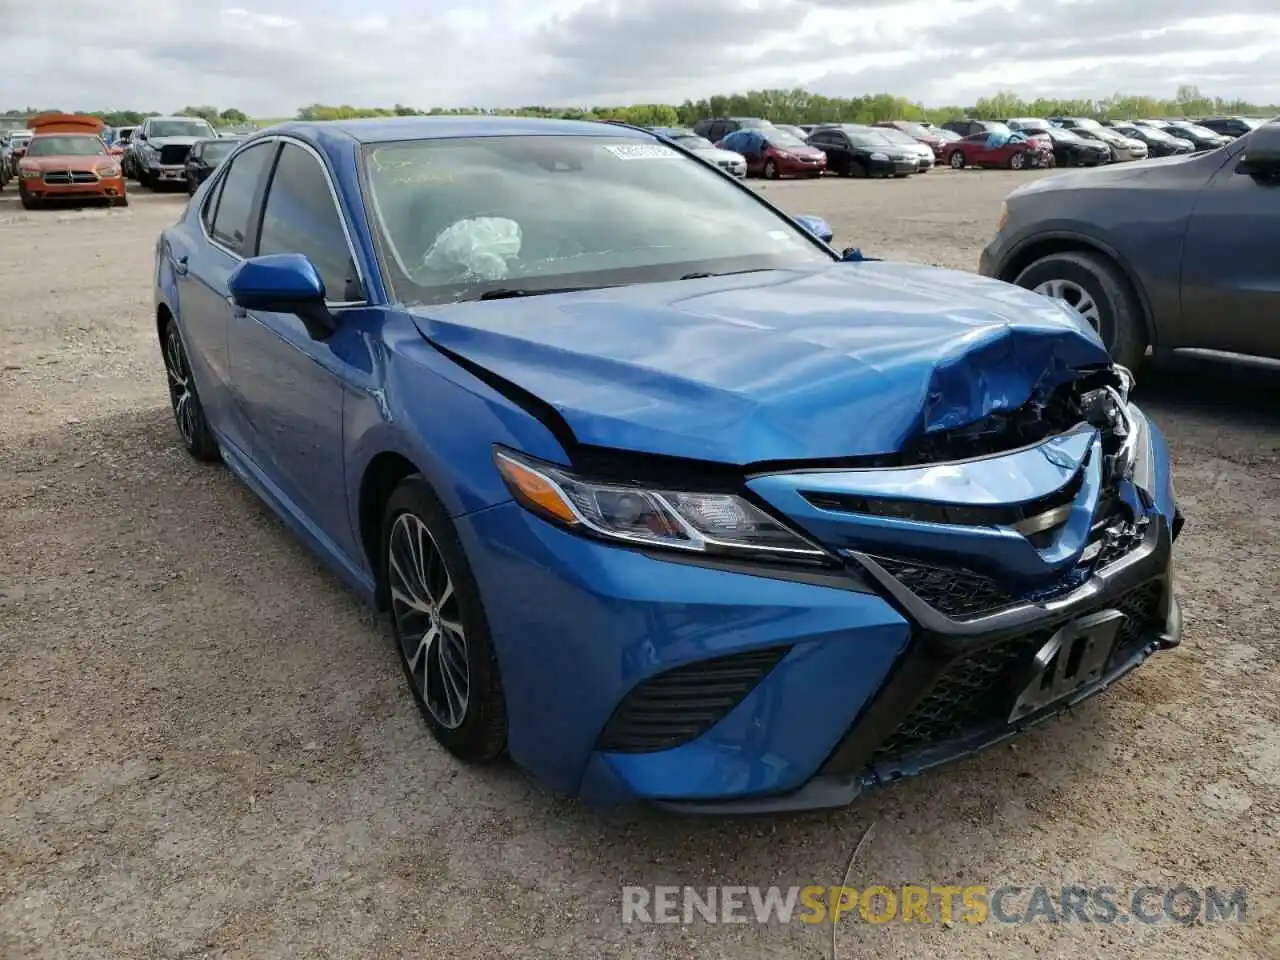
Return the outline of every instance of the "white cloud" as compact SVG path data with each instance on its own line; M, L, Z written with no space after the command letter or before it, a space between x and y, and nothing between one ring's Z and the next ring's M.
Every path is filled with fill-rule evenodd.
M1006 86L1031 95L1102 96L1118 91L1169 96L1178 83L1197 84L1207 94L1280 102L1280 10L1268 0L1052 0L550 0L536 4L515 0L365 0L357 4L336 0L186 0L156 4L130 0L0 0L0 107L176 109L189 104L236 106L257 116L281 116L311 102L430 106L668 102L760 87L806 85L836 96L889 91L934 103L967 102Z

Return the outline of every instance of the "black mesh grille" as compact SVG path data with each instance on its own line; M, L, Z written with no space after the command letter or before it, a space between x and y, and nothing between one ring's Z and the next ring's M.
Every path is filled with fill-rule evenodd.
M904 586L926 603L949 618L960 620L986 615L1021 602L1018 598L1005 590L996 580L985 575L961 568L935 566L911 561L877 556L872 558Z
M185 163L190 151L190 146L181 145L167 145L161 147L159 153L161 165L175 165Z
M1062 623L1056 621L1025 635L1007 640L958 659L948 667L922 701L917 704L890 737L876 749L872 763L908 756L918 751L1004 724L1014 701L1016 679ZM1159 626L1163 583L1157 580L1139 586L1113 600L1069 613L1071 618L1102 609L1119 609L1128 616L1116 639L1112 665L1133 653L1145 634Z
M696 662L670 670L642 682L625 697L606 726L596 747L601 751L639 753L668 749L696 739L731 711L789 651L790 647L779 647Z

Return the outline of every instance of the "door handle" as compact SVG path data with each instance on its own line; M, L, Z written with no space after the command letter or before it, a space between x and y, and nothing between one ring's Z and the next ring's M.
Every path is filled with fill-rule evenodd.
M173 259L173 264L174 272L180 276L185 276L188 272L188 256L184 255Z

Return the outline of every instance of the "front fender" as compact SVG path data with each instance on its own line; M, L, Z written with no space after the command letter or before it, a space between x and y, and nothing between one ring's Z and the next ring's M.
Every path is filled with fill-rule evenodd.
M387 310L380 332L369 337L371 368L364 382L356 385L344 405L344 434L348 467L349 509L354 531L360 532L360 491L374 458L392 452L413 464L434 489L451 517L465 515L510 500L510 495L492 461L492 445L500 443L554 462L568 463L566 453L549 430L533 416L461 368L430 345L406 318Z

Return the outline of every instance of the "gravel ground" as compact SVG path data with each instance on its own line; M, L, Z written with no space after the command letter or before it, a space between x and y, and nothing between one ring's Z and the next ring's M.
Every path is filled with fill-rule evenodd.
M1002 925L841 923L835 934L840 957L1280 957L1276 912L1280 854L1280 678L1277 636L1280 554L1280 394L1273 379L1193 366L1143 378L1142 399L1170 435L1188 527L1178 546L1186 642L1078 711L999 749L867 796L846 810L780 819L682 820L640 809L600 812L545 792L509 765L469 770L433 746L407 695L387 633L225 469L193 464L176 443L150 316L153 238L180 213L185 198L137 192L130 210L22 213L11 189L0 196L0 892L0 957L203 957L819 958L831 956L832 929L795 924L623 924L620 885L837 884L863 831L876 825L849 878L849 884L1112 885L1122 901L1140 885L1248 888L1246 922ZM907 181L784 183L763 188L791 212L826 215L840 240L874 254L972 270L1006 191L1033 174L939 171Z

